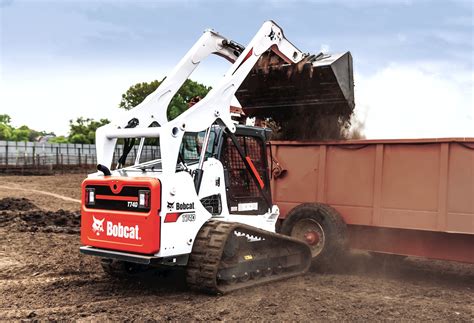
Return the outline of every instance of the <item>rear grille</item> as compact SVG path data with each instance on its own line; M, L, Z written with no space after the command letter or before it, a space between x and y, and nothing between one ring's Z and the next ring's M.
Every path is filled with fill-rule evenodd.
M95 209L126 211L141 212L145 213L150 211L150 202L147 207L138 207L138 203L139 191L146 191L150 192L150 188L146 187L124 186L118 194L113 193L110 187L106 185L87 185L85 190L91 189L95 189L95 200L93 205L86 205L88 208Z

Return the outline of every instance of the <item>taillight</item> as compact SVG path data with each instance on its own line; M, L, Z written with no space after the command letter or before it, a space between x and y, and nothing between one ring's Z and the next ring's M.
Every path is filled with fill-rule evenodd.
M150 191L146 190L140 190L139 193L139 199L138 197L139 207L142 208L148 208L150 205Z
M86 190L85 201L86 205L94 205L95 203L95 189L93 188L86 188Z

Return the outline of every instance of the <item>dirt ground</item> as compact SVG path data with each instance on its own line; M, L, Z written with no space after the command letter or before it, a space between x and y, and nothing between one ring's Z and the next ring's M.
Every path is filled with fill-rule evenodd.
M459 321L474 322L474 265L410 258L403 260L381 263L364 253L353 253L345 264L336 272L322 274L314 271L302 276L288 280L239 291L223 296L212 296L199 294L186 289L183 272L170 273L166 276L154 274L132 281L120 281L106 276L102 271L96 258L80 255L79 250L79 190L83 175L37 177L0 177L0 320L32 320L57 319L94 321L111 320L232 320L325 321L329 320L360 321L396 320L401 321ZM38 191L55 193L70 199L44 194Z

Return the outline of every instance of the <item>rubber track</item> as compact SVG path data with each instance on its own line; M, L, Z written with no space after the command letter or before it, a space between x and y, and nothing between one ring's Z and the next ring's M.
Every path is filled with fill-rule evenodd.
M203 226L196 237L187 267L186 278L188 286L192 289L210 293L218 293L216 278L220 263L221 256L228 236L233 231L233 226L227 223L218 221L207 221Z
M311 254L309 248L302 242L293 238L259 229L239 223L227 222L211 220L204 224L196 237L188 263L186 273L187 284L191 289L212 294L224 294L236 290L269 282L283 279L303 274L309 269L311 261ZM308 253L308 260L302 272L286 273L275 275L232 285L218 286L217 281L217 276L224 248L228 237L235 229L252 232L258 235L270 237L284 241L287 240L301 245L304 252Z

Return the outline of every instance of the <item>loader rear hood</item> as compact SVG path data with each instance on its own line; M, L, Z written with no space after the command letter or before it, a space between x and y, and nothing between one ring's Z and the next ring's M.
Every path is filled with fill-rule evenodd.
M108 177L91 178L84 180L82 184L81 231L81 241L83 245L115 250L126 251L144 254L153 254L158 252L160 248L160 229L161 189L160 180L153 178L137 178L106 176Z

